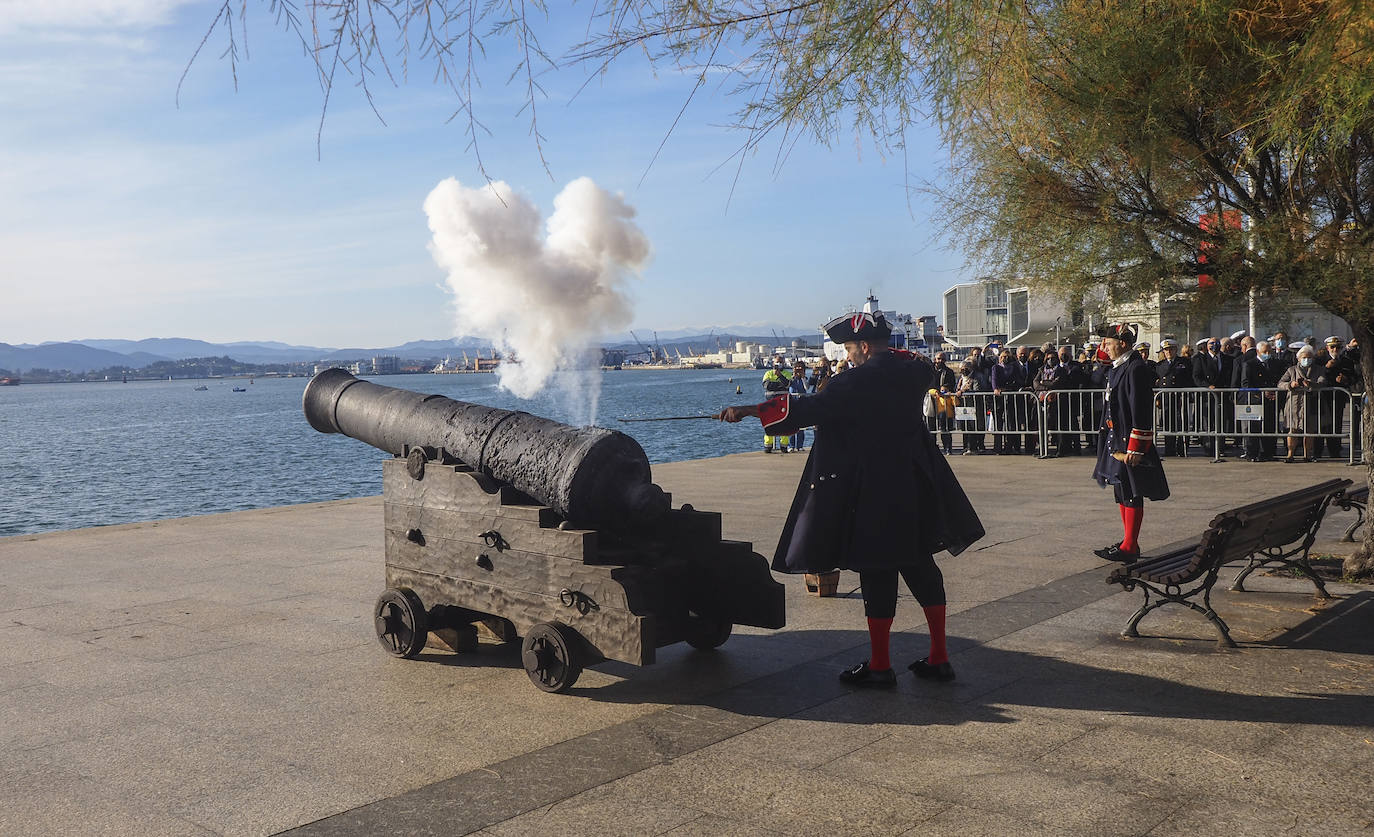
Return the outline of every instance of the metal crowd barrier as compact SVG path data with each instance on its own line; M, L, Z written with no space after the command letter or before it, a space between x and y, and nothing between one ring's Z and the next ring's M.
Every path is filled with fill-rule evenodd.
M1155 438L1162 456L1187 455L1192 447L1198 447L1215 461L1220 461L1226 448L1233 445L1253 455L1278 457L1279 442L1288 438L1311 440L1314 454L1337 453L1344 447L1349 465L1357 462L1360 410L1365 395L1330 386L1305 396L1310 399L1300 427L1289 427L1284 409L1290 392L1275 388L1249 389L1167 388L1154 391ZM942 446L958 437L963 449L970 452L1033 453L1039 456L1094 455L1106 390L1070 389L1039 392L1027 391L930 396L926 408L927 425Z
M1168 388L1155 391L1156 437L1163 453L1187 448L1191 440L1216 461L1220 461L1224 449L1232 444L1252 456L1277 457L1278 441L1290 438L1301 440L1301 453L1308 449L1308 439L1315 456L1326 452L1337 456L1345 446L1348 464L1355 465L1359 428L1359 406L1363 397L1341 387L1327 387L1299 396L1305 399L1302 416L1290 427L1288 401L1293 395L1290 391L1276 388L1235 389Z

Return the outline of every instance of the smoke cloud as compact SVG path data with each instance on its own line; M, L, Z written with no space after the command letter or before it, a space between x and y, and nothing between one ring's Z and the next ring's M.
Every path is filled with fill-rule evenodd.
M600 386L598 342L607 331L626 328L632 320L625 283L647 263L651 249L647 238L632 221L636 211L619 196L610 194L585 177L570 182L554 199L554 210L542 230L539 209L504 182L471 189L452 178L445 179L425 198L424 207L433 236L430 249L435 261L447 274L447 284L454 294L457 333L489 338L505 357L498 371L500 386L526 399L543 389L556 372L562 390L577 401L576 414L587 415L586 424L593 423Z

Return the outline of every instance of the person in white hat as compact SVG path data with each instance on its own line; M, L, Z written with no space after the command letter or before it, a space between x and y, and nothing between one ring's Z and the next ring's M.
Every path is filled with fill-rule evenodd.
M1288 430L1286 463L1295 462L1300 437L1303 449L1303 460L1309 462L1314 461L1314 441L1321 441L1311 435L1317 430L1318 412L1318 393L1327 386L1326 368L1314 362L1315 352L1312 347L1302 343L1297 353L1298 363L1284 371L1277 385L1288 394L1284 408L1285 420Z
M1187 431L1191 430L1191 405L1185 393L1165 393L1162 397L1162 418L1164 425L1161 430L1165 431L1163 456L1186 456L1188 444ZM1193 387L1192 366L1187 359L1180 356L1176 341L1166 338L1160 342L1160 351L1164 358L1154 364L1160 389L1184 389Z
M1328 383L1332 390L1322 394L1320 412L1323 433L1330 431L1331 435L1317 439L1317 455L1321 456L1324 445L1331 458L1340 458L1344 433L1345 412L1350 402L1349 390L1357 389L1362 379L1362 372L1358 349L1343 350L1343 340L1338 336L1332 335L1325 339L1326 360L1321 360L1322 351L1316 353L1319 362L1325 366Z
M1223 350L1224 345L1229 344L1229 337L1219 340L1215 337L1208 337L1204 348L1195 355L1193 361L1194 387L1213 389L1230 387L1235 360ZM1210 394L1199 399L1197 421L1201 445L1208 456L1215 456L1218 439L1210 434L1217 430L1217 411L1224 408L1222 395ZM1232 415L1231 424L1235 421Z

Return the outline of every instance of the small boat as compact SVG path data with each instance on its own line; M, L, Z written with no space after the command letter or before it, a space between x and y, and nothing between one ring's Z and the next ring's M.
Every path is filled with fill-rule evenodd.
M204 385L194 387L194 391L208 391L208 386Z
M16 377L4 377L0 379L0 386L18 386L21 382L20 378Z
M246 392L247 390L246 388L240 387L233 387L232 390L234 392Z

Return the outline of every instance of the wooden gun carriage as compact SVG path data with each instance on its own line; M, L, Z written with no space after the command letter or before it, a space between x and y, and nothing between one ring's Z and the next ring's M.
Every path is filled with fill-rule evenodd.
M734 624L780 629L785 623L784 589L749 543L722 539L720 514L672 507L669 497L647 481L648 465L637 443L622 434L594 428L573 428L523 413L480 408L489 427L474 451L456 453L445 443L463 442L444 432L468 404L361 382L341 370L328 370L307 388L304 407L312 425L324 432L342 432L385 449L379 432L364 432L363 411L387 425L398 421L414 427L414 439L383 464L386 586L373 611L377 637L388 652L409 659L422 651L431 632L455 650L475 648L479 631L509 643L521 637L522 663L533 684L546 691L561 692L572 686L585 666L606 659L644 666L654 662L657 649L682 640L699 649L715 649L727 640ZM544 496L535 497L496 475L502 471L552 473L573 489L560 495L526 479ZM518 417L542 423L510 437L516 444L503 455L494 439ZM565 454L563 465L529 462L545 449L546 435L557 456ZM420 420L396 410L406 395L406 408L432 414ZM588 464L616 475L576 473ZM595 449L602 443L614 446L615 457ZM384 409L376 407L382 397L394 402ZM391 428L389 439L405 437Z

